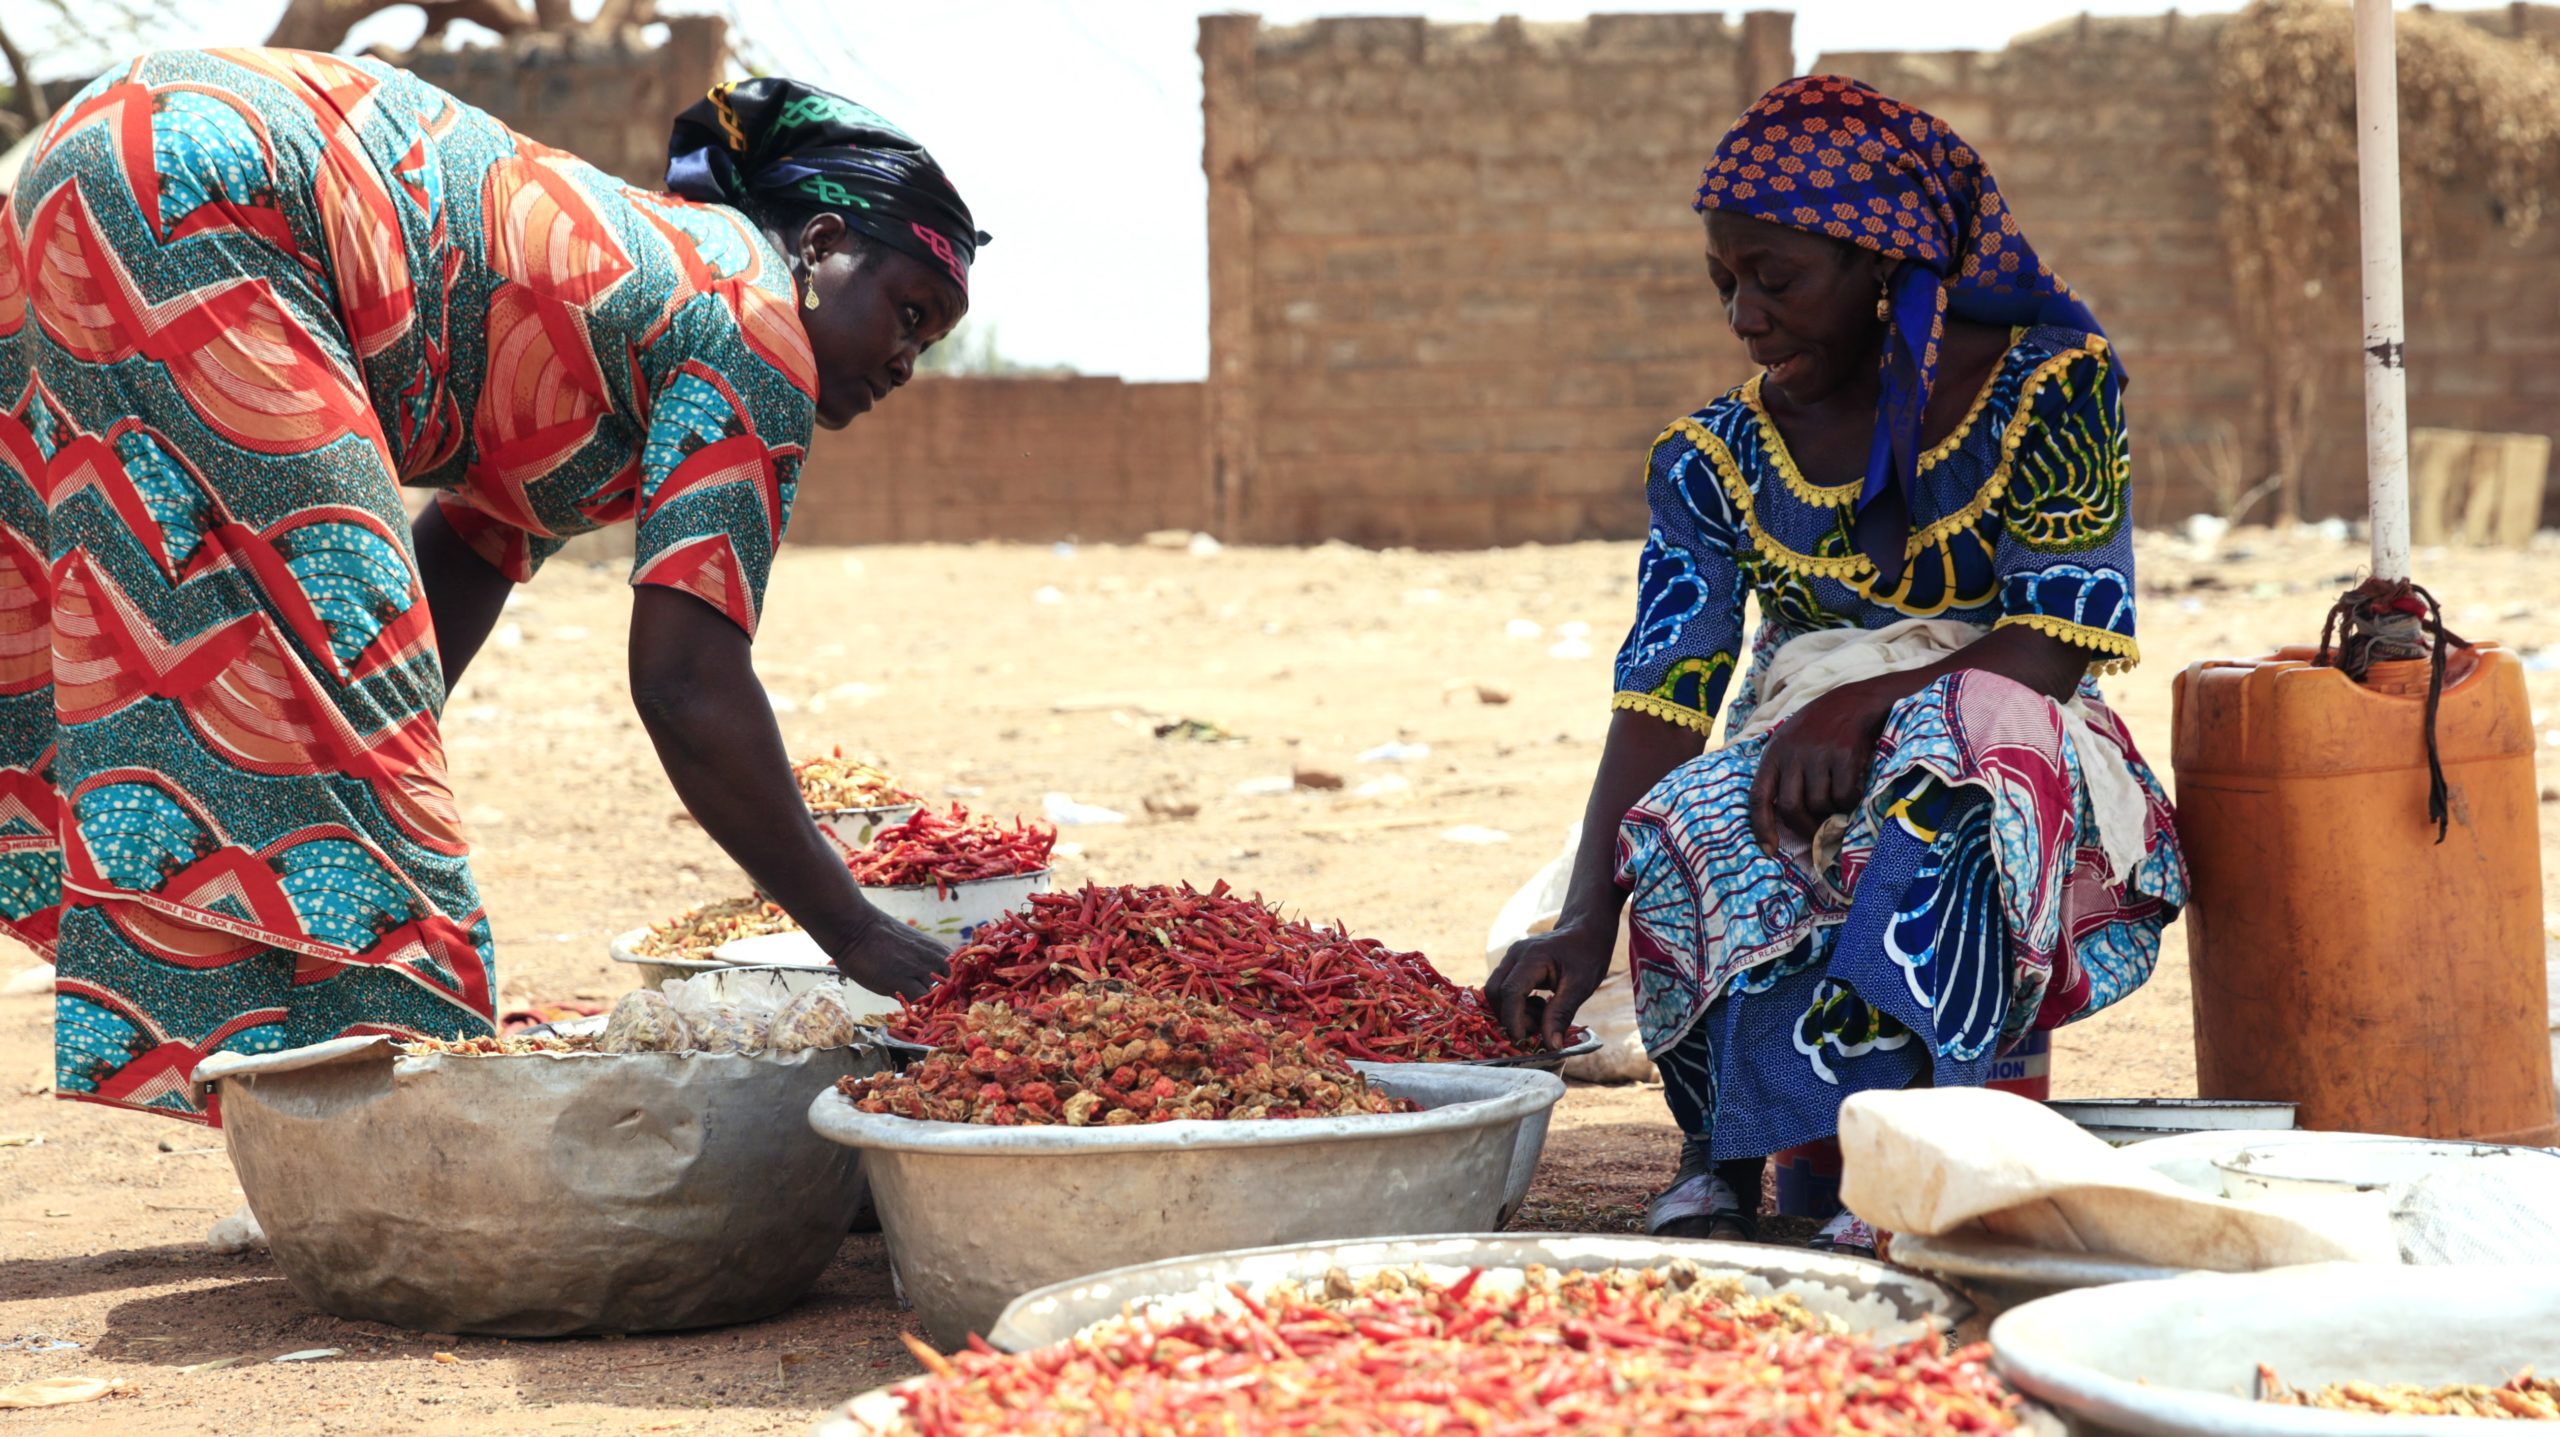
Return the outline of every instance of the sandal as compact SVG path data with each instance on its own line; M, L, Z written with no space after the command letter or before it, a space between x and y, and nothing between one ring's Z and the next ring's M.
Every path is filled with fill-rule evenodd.
M1644 1226L1648 1236L1748 1241L1757 1240L1756 1202L1747 1205L1731 1184L1717 1173L1708 1150L1703 1144L1684 1143L1681 1166L1671 1186L1648 1202Z
M1828 1222L1807 1245L1813 1250L1874 1260L1878 1255L1879 1237L1877 1230L1844 1208Z

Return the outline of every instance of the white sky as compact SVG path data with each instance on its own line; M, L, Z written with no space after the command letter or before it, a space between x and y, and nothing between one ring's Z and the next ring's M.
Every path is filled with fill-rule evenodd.
M994 324L1006 357L1140 379L1199 379L1207 365L1206 233L1196 16L1223 8L1172 0L663 0L664 12L726 12L748 53L768 68L835 89L879 109L935 151L995 238L974 272L974 319ZM1997 49L2014 35L2079 13L2154 14L2172 7L2164 0L1802 0L1764 0L1768 8L1794 8L1797 67L1833 50ZM1345 12L1425 14L1436 20L1571 19L1589 12L1712 10L1712 1L1386 0L1370 5L1276 0L1252 9L1276 25ZM149 36L154 45L253 43L265 37L282 0L211 5L178 0L184 14ZM45 75L94 73L115 58L109 47L63 43L13 15L11 29ZM419 30L418 11L403 8L361 26L352 43L406 44ZM2179 7L2198 14L2237 7L2209 0ZM1716 136L1699 135L1702 158Z

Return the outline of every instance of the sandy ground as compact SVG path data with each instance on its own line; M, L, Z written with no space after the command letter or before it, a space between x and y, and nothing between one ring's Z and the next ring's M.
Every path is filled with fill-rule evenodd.
M1579 808L1607 719L1608 657L1632 601L1632 547L1600 544L1458 555L1359 552L948 547L787 553L758 651L795 748L876 751L917 787L999 814L1035 811L1051 790L1133 814L1128 826L1070 830L1064 881L1226 880L1435 958L1473 981L1494 911L1550 855ZM0 996L0 1142L40 1135L40 1144L0 1146L0 1384L76 1373L124 1380L127 1394L86 1406L0 1415L6 1433L797 1432L819 1408L910 1371L878 1238L852 1238L811 1299L781 1320L673 1338L532 1343L426 1337L314 1315L263 1256L217 1257L202 1246L207 1227L241 1201L227 1161L204 1129L50 1099L49 998ZM605 958L607 935L745 886L670 796L628 706L621 659L628 601L616 576L567 566L530 587L449 708L448 742L496 932L506 999L612 996L633 984ZM2180 539L2143 542L2145 666L2111 685L2114 699L2166 775L2170 677L2191 660L2316 640L2321 615L2361 556L2340 539L2241 533L2209 564ZM1580 1089L1567 1098L1525 1226L1623 1230L1672 1163L1675 1140L1655 1089ZM2179 1095L2193 1082L2183 940L2175 931L2149 988L2057 1040L2054 1085L2064 1095ZM2421 556L2460 632L2560 654L2560 549ZM1305 763L1347 775L1343 792L1245 796L1239 785ZM1176 715L1222 724L1233 743L1158 740L1154 725ZM2537 730L2560 730L2560 670L2532 677ZM1429 758L1396 766L1357 763L1360 752L1392 740L1429 744ZM2545 805L2544 883L2560 896L2560 809ZM1503 831L1509 842L1469 844L1443 837L1462 824ZM338 1358L275 1366L277 1355L327 1346ZM1150 819L1150 801L1199 807L1188 819ZM25 1351L29 1336L77 1343L75 1350Z

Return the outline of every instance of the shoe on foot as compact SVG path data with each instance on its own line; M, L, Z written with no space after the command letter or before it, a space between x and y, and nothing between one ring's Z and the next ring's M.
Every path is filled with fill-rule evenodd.
M1756 1199L1747 1205L1735 1189L1716 1172L1709 1149L1702 1142L1684 1142L1681 1165L1672 1186L1652 1199L1646 1209L1646 1233L1651 1236L1751 1241L1757 1237Z
M1814 1250L1872 1259L1878 1255L1879 1233L1866 1222L1844 1209L1828 1222L1807 1245Z

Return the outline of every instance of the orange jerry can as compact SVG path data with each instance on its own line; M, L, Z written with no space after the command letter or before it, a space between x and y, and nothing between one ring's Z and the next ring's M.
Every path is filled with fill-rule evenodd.
M2424 726L2427 662L2376 662L2362 686L2295 647L2267 659L2202 661L2175 679L2173 756L2178 827L2193 879L2186 919L2200 1097L2297 1102L2301 1127L2540 1145L2560 1139L2547 1020L2534 734L2521 664L2514 654L2486 645L2452 654L2436 725L2451 822L2442 844L2428 815Z

